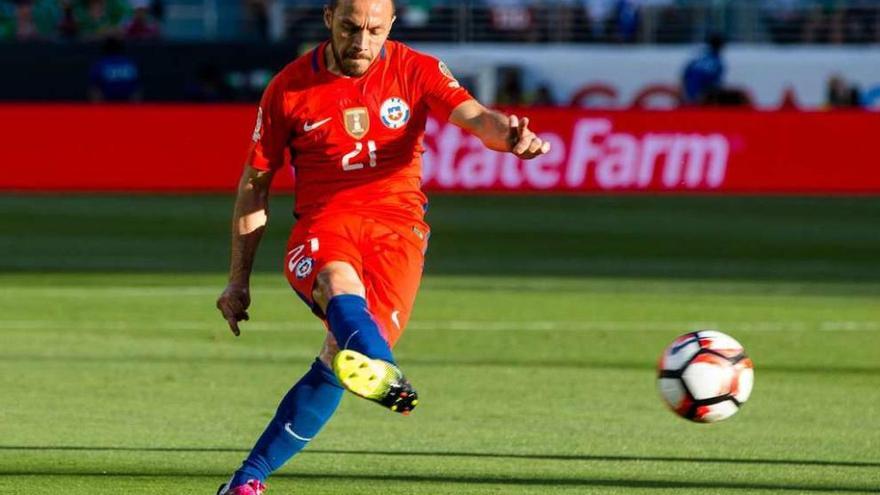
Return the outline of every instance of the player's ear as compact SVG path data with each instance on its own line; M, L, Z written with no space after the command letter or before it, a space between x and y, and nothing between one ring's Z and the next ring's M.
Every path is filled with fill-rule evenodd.
M332 30L333 9L328 5L324 5L323 18L325 26L329 29Z

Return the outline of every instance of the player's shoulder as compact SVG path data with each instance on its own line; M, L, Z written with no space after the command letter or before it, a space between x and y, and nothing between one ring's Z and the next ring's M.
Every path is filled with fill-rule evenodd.
M434 55L417 50L400 42L388 42L393 43L392 47L391 56L397 58L398 67L409 77L414 77L418 79L430 81L438 81L447 79L457 84L455 77L443 61Z
M270 84L277 89L286 93L302 91L313 85L315 79L319 72L316 65L320 47L319 46L307 51L289 63L276 73Z
M399 62L405 67L411 67L414 65L418 67L424 67L431 66L436 67L440 61L439 59L427 53L420 51L401 42L388 40L387 48L390 52L391 56L397 58Z

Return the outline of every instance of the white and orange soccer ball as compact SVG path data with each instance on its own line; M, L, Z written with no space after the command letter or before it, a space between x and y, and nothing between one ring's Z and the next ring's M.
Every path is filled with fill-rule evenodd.
M749 398L753 383L753 364L738 341L722 332L711 330L703 330L679 336L665 349L658 365L658 387L662 398L676 414L692 421L706 423L716 422L732 417Z

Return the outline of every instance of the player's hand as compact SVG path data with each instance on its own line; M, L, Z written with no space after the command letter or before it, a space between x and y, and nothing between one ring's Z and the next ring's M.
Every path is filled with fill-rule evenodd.
M244 320L249 320L249 316L247 312L250 302L249 287L246 285L231 283L226 287L217 300L216 305L229 325L232 332L235 336L240 336L240 331L238 322Z
M527 160L549 152L551 143L542 141L532 130L528 129L529 119L526 117L519 119L515 114L509 117L511 152L521 159Z

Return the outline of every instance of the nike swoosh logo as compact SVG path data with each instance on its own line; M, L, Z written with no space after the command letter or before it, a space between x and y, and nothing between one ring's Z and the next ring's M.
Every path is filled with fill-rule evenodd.
M315 129L332 120L332 116L331 118L327 118L323 120L312 123L310 123L306 122L303 127L303 128L305 132L309 132Z
M295 433L292 428L292 424L288 422L284 425L284 429L292 436L298 440L305 442L312 440L312 438L309 438L303 437Z
M401 329L400 323L398 318L399 312L400 311L394 310L391 315L392 322L398 327L396 328Z

